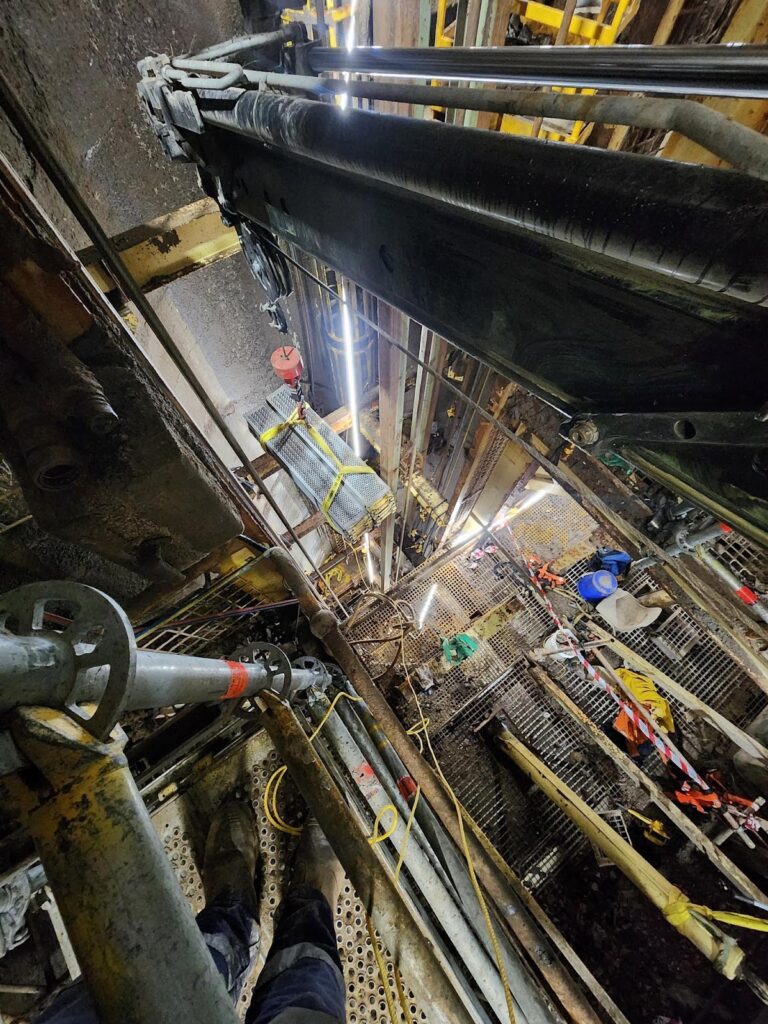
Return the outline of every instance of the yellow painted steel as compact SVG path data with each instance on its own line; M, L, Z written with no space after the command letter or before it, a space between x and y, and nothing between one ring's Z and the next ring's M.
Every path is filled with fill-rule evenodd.
M743 0L736 8L732 18L722 37L722 43L768 44L768 6L764 0ZM765 132L768 125L768 101L757 99L745 99L711 98L702 100L705 105L736 120L760 132ZM663 158L714 166L723 166L724 162L695 143L674 132L663 147L660 154Z
M576 44L600 46L613 45L620 33L634 16L639 5L639 0L619 0L615 5L604 0L597 18L575 15L571 18L568 35ZM549 30L553 36L562 25L563 11L539 0L521 0L521 17L523 22ZM544 128L538 135L553 140L575 143L582 141L589 126L584 121L575 121L569 130L560 132ZM530 121L514 115L503 115L499 130L515 134L531 135L533 125ZM553 87L553 91L571 94L593 95L597 90Z
M449 0L438 0L436 12L435 40L434 45L437 47L450 47L454 45L453 37L445 34L447 10L449 5Z
M586 834L589 839L649 900L664 916L667 921L698 948L721 974L730 980L741 978L745 955L737 943L701 914L680 889L673 885L523 744L503 727L495 736L501 748L550 799Z
M40 773L25 817L101 1020L106 1024L168 1024L178 1018L178 1007L184 1005L184 1019L192 1024L234 1024L236 1019L229 995L215 967L150 820L123 753L125 736L118 728L108 743L98 741L62 710L28 706L14 712L9 722L17 746Z

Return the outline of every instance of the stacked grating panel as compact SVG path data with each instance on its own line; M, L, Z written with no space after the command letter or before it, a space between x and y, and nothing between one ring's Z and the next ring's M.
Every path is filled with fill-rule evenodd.
M237 1007L239 1017L243 1020L272 938L274 915L284 891L286 863L290 864L293 840L274 830L264 819L262 809L263 789L278 764L277 755L263 731L249 739L244 749L240 748L212 771L207 772L191 789L188 797L168 801L153 816L153 821L182 888L194 911L198 912L204 904L203 890L198 867L208 819L224 795L237 786L249 794L259 821L261 946L259 956ZM348 1024L385 1024L389 1019L382 985L366 926L364 908L346 879L336 912L337 940L346 983ZM427 1022L427 1016L407 992L412 1023ZM388 983L393 999L397 999L392 963L385 949L383 954L387 969Z
M305 407L303 424L288 422L297 409L288 387L284 386L271 393L264 405L245 416L253 433L286 470L295 484L316 509L323 509L330 525L355 542L395 511L394 497L386 485L312 409ZM266 439L267 432L278 430L271 439ZM345 469L339 483L340 467ZM323 504L332 497L327 509Z

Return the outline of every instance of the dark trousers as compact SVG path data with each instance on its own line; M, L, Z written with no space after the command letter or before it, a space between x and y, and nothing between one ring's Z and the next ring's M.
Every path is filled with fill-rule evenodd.
M316 889L302 885L291 888L276 912L274 939L265 964L257 981L246 1017L246 1024L337 1024L345 1020L345 987L336 942L332 912L325 897ZM197 921L215 964L234 1002L238 1000L259 949L258 923L235 895L225 892L197 915ZM35 1020L35 1024L100 1024L85 983L79 981L58 995Z

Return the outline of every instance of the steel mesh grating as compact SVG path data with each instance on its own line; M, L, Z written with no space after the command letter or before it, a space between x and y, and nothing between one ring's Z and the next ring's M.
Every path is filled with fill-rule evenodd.
M433 585L438 584L422 629L407 635L403 648L410 669L439 656L440 637L471 630L478 620L517 593L521 603L497 631L479 642L477 653L437 678L433 692L419 696L423 711L430 718L430 733L447 777L469 811L519 876L533 889L547 884L564 864L590 850L579 829L538 791L514 781L475 729L496 710L505 710L520 738L626 838L626 824L616 805L632 802L637 793L611 761L597 755L565 712L527 676L524 654L553 631L553 622L529 591L495 570L508 556L501 550L476 560L464 554L431 570L426 562L413 581L406 578L394 592L412 604L417 618ZM667 641L674 647L694 635L696 643L683 660L671 661L652 643L652 630L640 630L619 638L703 700L739 724L747 724L767 703L765 696L735 661L683 610L667 627ZM521 549L552 560L572 585L586 570L595 545L596 522L567 496L555 493L538 502L510 522ZM575 703L599 726L608 726L617 713L615 703L568 662L551 661L548 668ZM393 628L389 608L375 607L349 631L350 637L385 635ZM385 669L398 651L394 641L378 648L368 644L358 649L375 675ZM656 587L646 573L635 574L627 588L636 593ZM673 697L673 710L685 728L686 712ZM417 709L408 709L408 726L419 719Z
M712 553L738 577L761 594L768 594L768 553L752 541L732 532L712 544Z
M152 650L191 655L200 655L220 644L243 623L237 616L205 622L174 627L164 625L162 621L139 633L137 640L139 647ZM212 616L218 613L259 604L265 599L246 577L259 560L258 556L249 560L241 567L216 581L211 587L200 591L181 609L166 617L165 622L179 621L189 618Z

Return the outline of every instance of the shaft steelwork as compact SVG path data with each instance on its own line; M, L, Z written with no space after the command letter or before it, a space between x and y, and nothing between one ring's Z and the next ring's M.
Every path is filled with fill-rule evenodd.
M393 48L360 47L352 49L315 47L308 52L308 62L313 72L348 71L387 77L437 79L443 81L463 81L480 80L531 85L553 85L675 94L768 98L768 46L707 45L703 46L627 46L595 47L560 46L484 48Z

